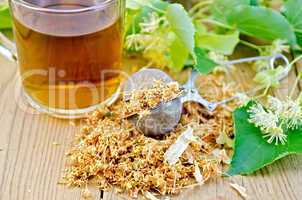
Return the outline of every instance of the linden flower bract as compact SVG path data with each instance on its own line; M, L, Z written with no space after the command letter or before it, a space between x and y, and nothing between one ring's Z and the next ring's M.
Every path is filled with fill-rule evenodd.
M163 67L169 66L169 61L165 51L157 51L154 49L148 49L148 51L144 51L143 57L149 61L148 65L150 66L154 65L160 68L165 68Z
M167 45L164 42L164 40L160 33L153 35L151 40L146 41L147 44L144 51L145 52L149 50L164 51L167 49Z
M168 48L169 48L166 42L164 40L168 38L163 37L161 33L159 32L160 33L153 34L152 40L148 42L148 44L144 50L143 53L143 57L147 59L149 61L149 65L155 65L159 67L162 67L169 66L169 60L167 56Z

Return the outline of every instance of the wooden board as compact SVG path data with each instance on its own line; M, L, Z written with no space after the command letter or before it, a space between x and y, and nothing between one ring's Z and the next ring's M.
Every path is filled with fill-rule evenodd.
M80 123L76 124L72 121L56 119L45 115L40 115L28 113L31 109L27 106L20 107L21 100L16 94L21 85L17 84L18 76L15 70L17 67L0 56L0 129L0 200L70 200L81 199L80 189L70 189L58 184L64 168L65 158L65 154L75 134L79 131ZM231 188L228 183L235 182L247 188L249 199L257 199L261 200L266 199L286 199L290 200L301 199L302 195L301 185L302 181L302 155L293 155L279 161L272 165L261 170L250 176L246 177L239 176L230 178L218 178L205 185L186 190L179 196L172 198L178 200L226 200L230 199L234 200L242 198ZM252 73L247 66L238 66L236 73L235 72L237 81L244 83L251 79ZM294 70L287 80L283 81L281 89L275 92L278 96L285 97L288 93L288 89L293 84L296 74ZM110 192L105 192L103 200L119 200L125 198ZM97 200L101 199L99 192L95 190L93 198Z

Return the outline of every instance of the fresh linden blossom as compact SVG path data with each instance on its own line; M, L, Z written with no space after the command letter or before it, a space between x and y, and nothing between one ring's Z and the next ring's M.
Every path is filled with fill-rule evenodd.
M286 127L287 129L291 129L293 130L298 128L302 121L302 110L300 105L298 101L294 101L289 98L285 101L281 101L278 99L274 97L269 97L268 104L269 102L269 108L274 111L274 112L278 117L280 120L282 125Z
M280 143L285 144L287 140L287 136L284 131L284 129L288 129L293 130L298 128L302 123L302 110L300 105L298 101L294 101L289 98L285 101L282 101L275 97L270 96L268 99L268 108L266 109L259 103L254 104L249 110L250 116L249 121L255 125L255 126L260 128L264 135L263 137L268 139L268 143L271 143L275 141L276 146Z
M141 32L144 33L153 33L161 26L159 25L166 26L167 26L168 23L166 17L159 17L159 14L155 12L151 12L147 18L144 18L143 22L141 23L140 24Z
M268 138L268 143L272 143L274 140L276 145L278 145L280 141L281 144L285 144L287 140L287 136L283 131L279 124L278 116L276 115L271 111L266 111L261 104L257 103L257 104L253 105L248 112L250 113L250 117L249 122L250 122L256 125L255 126L260 128L264 135L264 138Z
M145 44L147 43L145 42L150 40L150 36L142 34L131 34L126 37L125 46L125 48L129 50L140 51L146 48Z
M229 61L228 57L220 53L214 52L215 51L211 51L208 53L208 57L216 63L224 63ZM235 68L234 65L231 65L227 66L229 68L226 68L226 66L221 65L218 66L217 65L213 71L215 73L223 72L227 72L228 69L233 69Z
M259 52L261 56L270 56L283 53L284 52L289 52L289 48L291 48L287 45L287 41L278 39L274 41L273 42L271 46L267 46L261 47L259 49L260 52ZM254 67L256 70L256 71L261 73L262 72L266 70L270 70L270 67L268 61L264 60L259 60L254 63Z
M143 18L143 22L139 23L140 31L139 33L134 33L126 36L125 47L128 51L142 52L142 56L149 61L149 65L155 65L159 67L164 67L169 65L169 61L167 56L169 49L169 33L165 32L169 29L169 24L165 16L160 17L158 13L154 12L150 12L147 17Z
M268 99L268 103L269 107L273 112L278 114L279 116L283 111L283 105L282 100L281 102L278 98L271 96L269 96Z
M161 44L165 42L160 40L161 39L160 35L156 34L157 33L159 28L162 28L162 26L166 26L167 22L167 20L163 17L159 17L159 15L155 12L151 12L148 16L143 19L143 22L140 23L139 26L141 30L140 33L136 33L128 35L125 42L125 47L127 50L142 51L146 52L147 51L154 48L158 49L162 48Z

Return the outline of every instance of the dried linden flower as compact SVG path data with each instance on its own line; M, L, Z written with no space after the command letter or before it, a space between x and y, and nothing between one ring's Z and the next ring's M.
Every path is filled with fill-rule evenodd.
M87 119L81 133L77 135L68 154L68 160L62 183L72 186L80 187L95 184L102 190L116 188L120 193L124 193L133 198L137 198L139 194L143 195L148 194L151 199L159 195L174 195L179 193L183 188L192 187L198 182L205 182L220 175L223 164L221 160L213 157L213 149L224 148L227 155L231 155L231 149L215 143L222 130L229 136L233 134L232 110L226 110L220 107L211 114L202 106L193 102L189 102L184 105L184 112L179 123L174 130L159 140L147 137L137 129L131 118L125 118L125 114L142 113L154 106L160 101L169 99L178 95L180 91L178 85L174 83L164 85L157 81L152 88L136 91L130 94L130 99L120 98L111 105L102 107L90 114ZM211 75L199 78L203 86L200 90L208 100L220 101L226 97L232 97L235 92L232 87L224 88L219 77ZM188 127L192 127L194 131L194 139L198 142L190 142L184 153L178 155L178 160L173 166L165 161L165 154L177 141ZM205 92L207 87L217 92L213 93ZM230 108L235 109L236 105L230 104ZM89 192L83 192L84 196L89 196ZM186 141L192 137L184 137Z
M84 200L92 200L93 199L93 195L92 194L88 189L87 187L86 189L84 189L81 193L81 195Z

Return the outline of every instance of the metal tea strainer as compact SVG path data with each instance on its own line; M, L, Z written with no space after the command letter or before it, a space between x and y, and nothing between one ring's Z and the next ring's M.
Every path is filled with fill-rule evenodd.
M195 81L198 76L199 72L192 70L191 74L186 84L184 84L181 88L183 91L183 95L168 102L161 102L158 106L151 110L150 114L140 118L135 117L132 119L136 125L139 130L143 132L147 136L156 137L161 136L173 130L178 123L179 123L182 112L183 107L183 103L190 101L196 102L202 105L210 112L214 111L217 107L238 98L237 96L218 102L210 102L201 97L195 85ZM125 83L124 86L124 99L127 100L128 96L126 95L133 91L152 87L154 83L154 80L160 80L164 83L174 82L172 78L164 72L158 69L143 69L133 74ZM241 59L230 61L223 63L219 63L222 65L231 65L259 60L268 60L270 67L275 68L275 62L280 59L285 63L288 69L280 76L280 80L286 77L290 69L289 62L287 58L283 54L279 54L274 56L261 56Z

